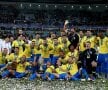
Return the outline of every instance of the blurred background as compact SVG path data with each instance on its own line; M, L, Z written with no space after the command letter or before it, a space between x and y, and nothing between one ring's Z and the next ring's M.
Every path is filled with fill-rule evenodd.
M19 28L25 31L26 33L27 34L32 37L35 33L40 33L43 37L48 35L48 33L53 32L59 34L60 34L60 30L62 30L64 23L65 20L69 20L69 28L74 27L72 26L76 27L77 31L82 30L92 30L97 32L102 31L104 31L108 29L108 0L0 0L0 33L7 33L14 34Z

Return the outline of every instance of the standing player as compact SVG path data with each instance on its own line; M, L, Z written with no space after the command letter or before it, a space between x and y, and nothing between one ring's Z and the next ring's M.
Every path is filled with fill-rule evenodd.
M23 49L24 41L22 39L22 35L19 35L16 41L15 39L12 44L13 49L14 48L18 46L19 48L19 53L23 53Z
M2 68L6 65L8 57L9 57L7 48L3 48L5 49L1 52L0 53L0 68Z
M57 38L54 39L53 50L53 59L51 61L54 66L56 66L57 61L59 57L59 53L62 48L61 43L60 45Z
M82 55L84 55L82 57L84 58L81 58L82 66L85 70L86 68L87 73L88 73L90 78L93 79L96 77L96 73L97 61L97 57L96 50L92 48L91 47L91 43L90 42L86 42L85 46L86 44L86 49L83 53Z
M41 53L43 60L43 65L44 63L43 68L44 72L46 69L46 64L49 60L51 63L50 55L50 51L53 50L53 47L50 43L49 45L46 39L44 39L43 42L43 44L39 46L40 51L41 49Z
M73 44L75 48L78 46L79 41L79 37L75 30L75 28L71 28L70 32L67 31L68 28L67 27L68 22L66 20L64 26L64 30L68 35L68 40L69 40L71 44Z
M103 32L102 34L98 41L99 45L99 46L98 50L99 49L98 53L99 51L98 60L98 64L99 62L98 67L98 72L102 74L106 74L105 75L108 79L108 37L104 36Z

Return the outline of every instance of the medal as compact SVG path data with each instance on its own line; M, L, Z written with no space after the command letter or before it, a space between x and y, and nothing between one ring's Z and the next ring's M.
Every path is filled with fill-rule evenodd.
M91 58L90 57L90 52L88 50L87 55L87 59Z

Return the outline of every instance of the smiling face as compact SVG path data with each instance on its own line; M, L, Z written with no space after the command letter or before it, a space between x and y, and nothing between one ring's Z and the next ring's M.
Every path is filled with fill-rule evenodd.
M36 34L36 39L39 39L40 37L40 35L38 34Z
M75 57L71 56L70 58L69 56L68 63L71 64L75 62Z
M35 47L35 41L32 41L30 45L31 45L32 48Z
M14 52L15 54L19 54L19 47L15 47Z
M3 49L3 54L7 55L6 54L8 53L8 49L6 48Z
M14 41L14 37L10 37L10 42L13 42Z
M23 32L20 28L19 33L19 34L23 34Z
M65 57L65 52L64 51L60 51L59 54L60 57L63 58Z
M74 52L75 48L74 45L70 45L69 48L70 51L73 52Z
M57 45L58 43L58 39L54 39L54 45Z
M81 31L79 32L80 38L84 36L84 35L83 31Z
M89 42L87 42L85 43L86 49L90 49L91 47L91 43Z
M51 39L53 39L57 36L55 34L51 34Z
M75 33L75 29L74 28L70 28L72 29L70 30L72 35Z
M47 45L47 40L45 38L43 41L43 45L47 46L45 45Z
M87 31L86 34L87 37L90 37L92 35L91 31Z

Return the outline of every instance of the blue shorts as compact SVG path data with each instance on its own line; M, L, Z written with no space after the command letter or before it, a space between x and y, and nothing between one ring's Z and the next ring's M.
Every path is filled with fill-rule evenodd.
M51 62L51 59L49 58L44 58L44 64L48 63L46 62Z
M98 63L97 72L100 73L108 73L108 54L99 54L98 57Z
M14 74L16 79L17 78L22 78L22 77L26 76L26 73L22 73L16 72Z
M67 73L62 73L64 74L59 74L59 79L66 79Z
M29 62L32 61L33 63L35 55L36 54L32 54L30 58L27 58L28 63Z
M33 80L37 77L36 73L32 73L34 74L31 74L29 80Z
M36 54L36 61L37 63L39 59L41 55L42 54Z
M75 81L80 80L80 76L81 76L79 72L77 72L77 73L73 75L70 79L70 80L74 80Z
M0 64L0 68L2 68L6 66L6 64Z
M55 66L59 57L57 56L53 56L53 59L51 60L51 64Z
M50 54L50 58L52 62L53 56L53 54Z
M41 66L37 65L35 66L27 66L26 69L27 70L31 72L32 73L33 73L37 71L39 71L40 67Z

